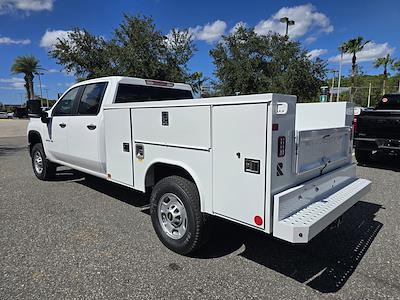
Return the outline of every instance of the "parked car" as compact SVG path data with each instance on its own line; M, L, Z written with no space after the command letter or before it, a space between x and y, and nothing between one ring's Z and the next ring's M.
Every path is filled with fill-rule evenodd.
M14 112L9 112L8 114L7 112L7 117L10 119L14 118Z
M0 112L0 119L5 119L9 118L8 115L8 113L6 112Z
M400 93L394 93L392 94L385 94L380 100L374 108L366 108L356 111L354 117L354 139L355 155L358 162L363 164L369 162L374 151L382 152L384 154L400 154Z
M179 254L187 254L199 248L206 239L206 225L209 215L227 219L292 243L306 243L331 224L338 223L343 213L353 206L369 190L371 182L356 176L356 168L352 160L352 135L353 105L349 103L296 103L296 96L271 93L265 94L195 99L190 85L154 80L123 77L107 77L80 82L71 87L49 111L39 111L34 119L32 114L27 130L33 170L38 179L46 180L55 175L57 165L64 165L138 191L151 191L150 213L154 229L164 245ZM327 111L331 112L327 117L321 118Z

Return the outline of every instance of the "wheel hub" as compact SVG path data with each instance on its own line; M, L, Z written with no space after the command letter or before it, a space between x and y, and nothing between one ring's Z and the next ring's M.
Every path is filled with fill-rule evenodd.
M35 169L38 174L41 174L43 171L43 159L41 153L38 151L37 150L34 154L34 159L33 157L34 165Z
M187 217L186 210L182 202L175 194L171 193L165 193L161 198L158 207L158 217L163 230L168 236L174 239L179 239L183 237L186 232L187 228Z

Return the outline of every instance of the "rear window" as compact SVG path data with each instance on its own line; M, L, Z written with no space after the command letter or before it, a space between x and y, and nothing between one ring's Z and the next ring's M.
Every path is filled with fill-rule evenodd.
M384 95L378 103L376 107L378 109L400 109L400 94L386 94L388 95Z
M188 90L183 90L150 86L146 86L125 84L119 84L116 98L115 103L139 102L142 101L159 101L163 100L186 99L192 99L193 97L192 92Z

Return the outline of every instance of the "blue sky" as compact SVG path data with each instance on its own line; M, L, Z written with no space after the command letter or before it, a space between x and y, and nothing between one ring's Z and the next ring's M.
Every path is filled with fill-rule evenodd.
M190 28L199 50L189 64L192 71L201 71L207 76L212 76L214 67L208 53L218 41L221 35L228 33L240 22L255 28L257 33L263 34L269 31L283 32L284 26L278 21L281 16L288 16L297 23L290 28L290 37L301 42L313 57L318 56L329 61L329 68L338 68L337 55L337 46L348 39L360 35L372 41L363 53L359 53L359 60L364 72L374 74L382 72L372 67L373 60L388 53L400 59L400 0L362 1L355 0L347 1L275 1L269 0L233 1L127 0L117 0L111 1L92 0L0 0L0 102L9 103L20 103L25 94L22 76L10 74L10 67L16 55L32 54L39 58L41 65L48 70L42 77L43 95L54 98L74 82L74 77L62 72L62 67L56 64L47 54L57 37L65 37L67 31L74 27L82 27L94 34L110 37L113 30L121 21L124 13L151 15L159 29L166 34L173 28ZM40 95L38 78L35 78L35 92ZM344 75L349 73L349 64L344 65Z

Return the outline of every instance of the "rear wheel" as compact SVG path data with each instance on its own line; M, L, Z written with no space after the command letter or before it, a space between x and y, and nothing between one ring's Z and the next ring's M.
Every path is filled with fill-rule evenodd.
M372 153L373 152L369 150L365 150L355 149L355 156L358 163L363 164L364 164L370 161Z
M37 178L41 180L48 180L54 177L56 170L56 165L47 160L43 147L44 146L40 143L36 143L32 148L31 155L33 171Z
M176 176L170 176L160 180L155 186L152 192L150 202L150 212L153 226L159 238L163 244L174 252L185 255L195 251L202 245L206 237L205 226L206 216L200 210L200 197L196 185L191 181L182 177Z

